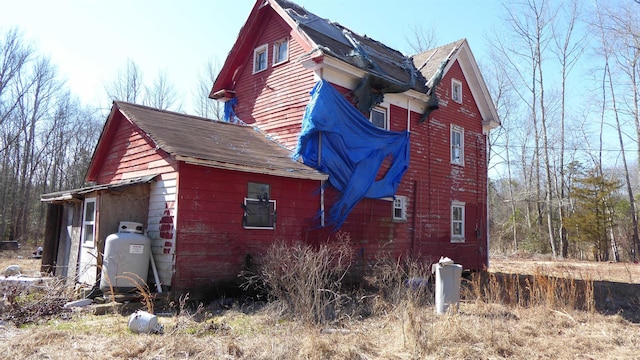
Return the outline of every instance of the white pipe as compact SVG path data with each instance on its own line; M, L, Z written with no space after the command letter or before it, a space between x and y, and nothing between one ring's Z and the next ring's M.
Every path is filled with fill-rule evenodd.
M155 262L154 257L152 253L152 251L150 251L150 260L156 286L157 290L158 293L162 293L162 291L159 278L158 273Z
M407 120L407 131L410 132L410 121L411 117L410 100L411 99L407 98L407 109L408 113Z

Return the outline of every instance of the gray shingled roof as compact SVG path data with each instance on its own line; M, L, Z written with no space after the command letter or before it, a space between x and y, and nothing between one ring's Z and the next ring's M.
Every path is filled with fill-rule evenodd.
M262 133L250 126L231 124L173 112L160 110L144 106L118 101L113 104L122 111L124 115L149 136L158 147L178 159L185 161L191 160L202 164L256 173L263 173L288 177L306 179L325 180L328 176L291 158L292 152L269 139Z
M425 93L429 90L425 84L436 74L442 63L448 61L452 49L456 48L465 40L461 40L412 56L407 56L402 53L366 36L360 35L337 23L320 17L289 0L275 0L298 25L299 29L304 33L326 54L337 58L356 67L397 84L402 85L409 84L412 89Z

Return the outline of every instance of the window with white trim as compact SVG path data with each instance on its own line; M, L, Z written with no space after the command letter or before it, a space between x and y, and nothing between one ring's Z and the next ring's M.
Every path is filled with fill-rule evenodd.
M370 121L377 127L385 130L389 129L388 123L387 110L385 107L377 106L371 109L370 116Z
M268 46L265 44L254 49L253 72L254 74L264 70L266 70L268 61Z
M462 84L459 80L453 79L452 80L451 97L454 101L458 103L462 103Z
M458 126L452 125L451 128L451 163L458 165L464 165L464 129Z
M393 204L393 221L399 222L406 221L407 219L406 209L407 203L407 197L405 196L401 196L397 195L394 199Z
M465 202L453 201L451 207L451 242L465 242L464 228L465 230Z
M273 65L276 65L288 61L288 40L287 38L276 41L273 46Z
M84 202L83 220L82 225L83 223L81 238L81 242L83 246L90 247L95 247L95 232L96 210L96 197L91 198L86 198Z
M243 226L246 229L274 229L276 221L276 201L270 199L270 185L259 183L249 182L248 185L247 197L244 198L243 209L244 209Z

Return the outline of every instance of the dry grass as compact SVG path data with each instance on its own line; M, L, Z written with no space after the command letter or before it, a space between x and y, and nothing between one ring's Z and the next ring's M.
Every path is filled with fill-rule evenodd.
M432 305L388 286L387 291L371 294L372 312L370 316L342 318L339 323L317 324L295 320L289 316L282 316L282 304L275 302L247 314L237 307L220 312L210 308L183 309L178 316L159 318L165 330L163 334L134 334L127 329L128 316L114 314L95 316L84 310L73 312L69 320L50 319L17 328L8 322L0 323L0 352L2 358L39 359L298 359L534 359L635 359L640 345L640 327L617 315L603 315L592 309L578 310L581 296L588 299L575 282L557 280L546 267L532 268L530 282L506 281L490 274L485 279L473 278L465 283L465 291L458 311L437 316ZM384 273L374 280L381 284L394 284L393 273ZM516 287L530 292L526 296L515 297ZM400 271L398 265L387 264L393 271ZM516 271L503 271L510 274Z
M640 329L617 316L605 316L583 312L558 312L541 307L529 308L512 308L494 304L481 304L462 302L458 313L436 316L432 308L399 308L385 315L347 323L338 331L332 331L294 321L282 321L272 307L250 315L232 309L219 316L209 316L203 321L180 321L179 317L159 319L166 329L162 335L136 335L126 329L127 317L117 315L94 316L85 314L77 314L72 321L51 321L45 324L16 329L6 325L0 327L0 353L7 358L36 359L64 359L84 357L90 359L282 359L489 359L493 358L540 359L626 359L637 358L637 350L640 346Z

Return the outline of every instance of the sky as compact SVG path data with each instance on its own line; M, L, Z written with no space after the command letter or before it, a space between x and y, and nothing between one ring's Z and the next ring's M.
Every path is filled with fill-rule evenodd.
M223 64L254 4L255 0L188 0L180 1L158 0L33 0L11 1L4 0L0 13L0 34L15 26L22 31L24 39L32 43L38 54L49 56L72 93L86 105L107 109L111 105L104 88L124 70L129 59L134 61L141 70L145 83L149 84L165 71L170 82L182 97L183 111L190 113L200 74L208 62ZM467 38L478 62L483 62L487 36L502 10L499 0L478 1L474 0L440 1L432 0L294 0L300 5L319 16L339 23L362 35L366 35L406 54L411 52L407 40L414 28L435 29L438 46L463 38Z

